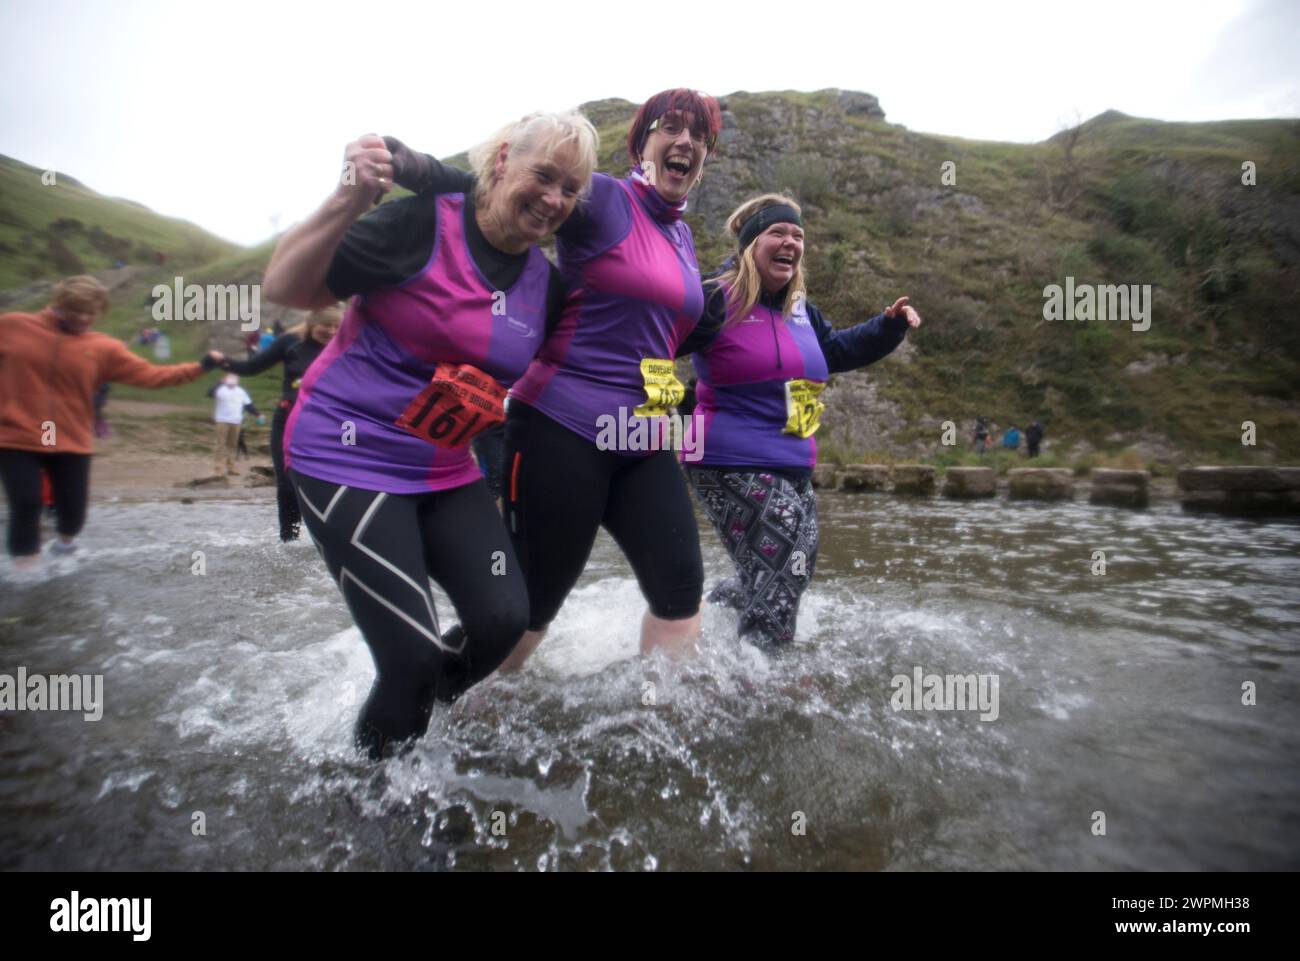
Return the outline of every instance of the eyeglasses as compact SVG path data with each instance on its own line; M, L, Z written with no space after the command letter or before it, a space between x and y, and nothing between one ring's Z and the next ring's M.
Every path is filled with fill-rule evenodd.
M648 132L659 130L669 137L674 138L678 137L686 127L682 114L675 112L661 116L650 124ZM717 140L716 135L709 135L705 127L697 120L690 125L690 137L693 142L705 145L709 151L713 149Z

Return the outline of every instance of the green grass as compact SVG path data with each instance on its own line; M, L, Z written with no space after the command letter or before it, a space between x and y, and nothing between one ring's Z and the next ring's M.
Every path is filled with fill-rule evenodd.
M42 170L0 155L0 288L12 288L38 280L106 269L120 259L129 264L155 263L157 252L166 256L169 267L186 267L234 253L239 247L220 239L185 221L161 216L134 202L101 196L65 174L55 171L52 185L42 182Z

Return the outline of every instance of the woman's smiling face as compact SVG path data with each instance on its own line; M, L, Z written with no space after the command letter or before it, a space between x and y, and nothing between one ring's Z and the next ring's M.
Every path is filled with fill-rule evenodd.
M642 151L641 160L652 184L663 199L671 203L677 203L685 199L699 178L708 150L707 138L693 114L679 111L670 111L657 120L648 134Z
M584 184L579 152L571 145L565 144L552 151L542 148L529 152L508 156L508 145L503 145L497 163L498 179L487 199L494 217L511 239L525 245L542 242L554 233L572 213Z
M765 290L769 293L776 293L785 287L793 278L802 258L804 243L804 231L798 224L778 223L768 228L753 241L753 258Z

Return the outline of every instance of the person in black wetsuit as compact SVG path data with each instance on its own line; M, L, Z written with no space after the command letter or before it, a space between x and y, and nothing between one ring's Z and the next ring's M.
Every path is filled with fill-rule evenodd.
M287 542L299 539L301 518L297 496L284 465L283 439L286 422L296 400L303 376L338 330L342 314L341 307L335 306L313 311L304 323L288 330L250 360L240 361L227 358L223 368L243 376L261 373L279 362L283 364L282 396L272 417L270 445L275 474L281 540Z

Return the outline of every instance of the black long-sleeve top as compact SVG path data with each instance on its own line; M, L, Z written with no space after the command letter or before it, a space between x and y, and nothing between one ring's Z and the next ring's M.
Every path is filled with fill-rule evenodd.
M275 339L265 350L259 352L250 360L240 361L228 358L226 367L231 371L242 376L258 374L279 363L283 363L282 406L286 403L290 408L295 403L302 377L325 347L312 337L301 337L293 333L286 333Z

